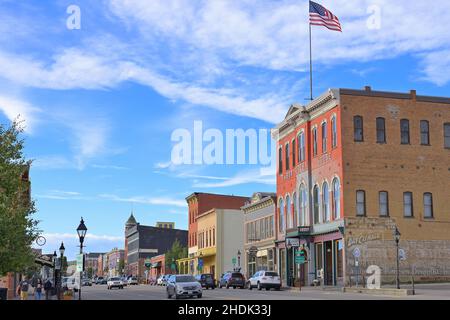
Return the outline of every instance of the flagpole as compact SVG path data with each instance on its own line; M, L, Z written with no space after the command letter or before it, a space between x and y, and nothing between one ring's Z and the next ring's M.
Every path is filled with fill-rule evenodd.
M309 23L309 31L310 49L310 96L311 101L313 101L313 78L312 61L312 30L311 23Z

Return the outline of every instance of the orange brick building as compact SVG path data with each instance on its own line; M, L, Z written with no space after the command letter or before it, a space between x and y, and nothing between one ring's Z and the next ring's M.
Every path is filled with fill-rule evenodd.
M273 130L273 137L277 140L278 156L277 190L278 206L277 218L278 222L277 238L279 270L286 285L310 284L319 279L326 285L347 284L354 279L356 266L361 270L372 264L379 265L388 282L396 261L396 250L391 231L397 227L402 234L400 245L405 255L401 265L402 273L413 273L424 279L430 273L443 277L450 276L450 258L441 256L450 244L450 98L418 96L414 90L407 94L374 91L367 87L363 90L332 89L305 106L294 105L290 109L284 121ZM295 252L298 245L308 252L307 263L295 264ZM431 257L427 261L419 258L424 256Z

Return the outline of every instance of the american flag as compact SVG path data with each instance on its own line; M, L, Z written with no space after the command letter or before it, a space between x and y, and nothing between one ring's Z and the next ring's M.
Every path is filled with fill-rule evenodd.
M324 26L330 30L342 32L341 25L338 18L334 15L328 10L319 4L312 1L310 1L310 25Z

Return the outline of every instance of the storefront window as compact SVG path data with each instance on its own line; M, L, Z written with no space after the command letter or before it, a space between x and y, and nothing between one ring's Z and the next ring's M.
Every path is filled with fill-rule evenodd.
M284 282L286 281L286 269L285 264L286 262L285 249L280 249L279 254L279 264L278 262L279 267L279 271L280 275Z

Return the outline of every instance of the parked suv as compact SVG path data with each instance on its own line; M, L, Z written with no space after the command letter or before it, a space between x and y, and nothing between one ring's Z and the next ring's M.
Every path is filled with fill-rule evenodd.
M244 275L238 272L228 272L224 274L220 280L219 284L219 288L226 287L228 290L231 286L235 289L238 287L242 289L244 289L246 285L246 283Z
M173 295L177 300L181 297L192 297L196 296L198 298L202 298L202 287L194 277L190 275L171 275L168 279L166 288L167 296L170 299Z
M252 288L256 288L259 290L266 289L267 291L273 288L277 290L281 290L281 280L278 274L278 273L270 271L260 271L258 272L257 272L250 278L248 282L248 286L249 290L252 290Z
M113 288L123 289L124 287L122 279L119 277L113 277L109 279L107 283L108 290L112 289Z
M212 274L201 274L196 276L197 281L201 284L202 287L207 289L208 290L210 288L214 290L215 288L215 282L214 275Z

